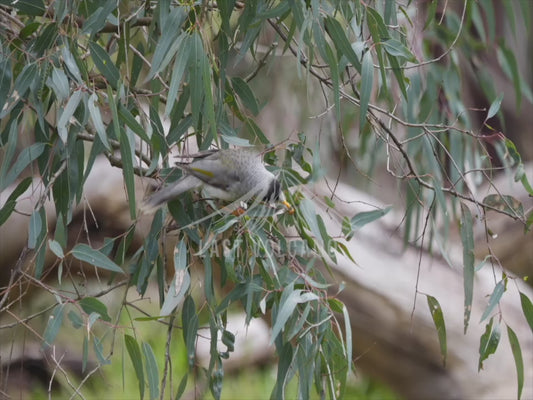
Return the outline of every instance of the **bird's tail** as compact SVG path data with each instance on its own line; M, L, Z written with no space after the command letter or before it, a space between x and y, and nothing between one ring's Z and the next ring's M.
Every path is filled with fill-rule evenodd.
M182 178L156 192L144 201L141 210L144 213L150 213L155 211L165 203L175 198L181 194L189 190L200 186L201 183L195 176L187 175Z

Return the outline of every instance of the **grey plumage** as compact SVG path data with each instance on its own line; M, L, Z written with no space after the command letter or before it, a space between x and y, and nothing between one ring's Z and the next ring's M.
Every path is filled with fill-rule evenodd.
M208 196L227 201L246 201L253 197L273 202L279 198L281 191L280 183L274 175L265 168L260 155L251 149L239 149L211 150L191 155L186 158L192 158L192 162L188 163L180 162L176 163L178 168L182 169L184 174L182 178L155 193L144 202L143 209L147 211L155 209L185 192L192 189L204 188Z

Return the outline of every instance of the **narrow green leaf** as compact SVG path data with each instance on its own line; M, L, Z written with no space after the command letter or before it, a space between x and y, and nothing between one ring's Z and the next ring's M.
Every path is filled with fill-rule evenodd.
M41 231L37 239L36 244L37 253L34 261L35 275L36 279L40 279L43 271L47 249L44 242L47 237L48 233L48 229L47 218L45 207L40 207L39 213L41 224Z
M108 357L107 358L104 354L103 346L101 341L98 337L94 336L93 337L93 348L98 361L100 365L109 365L111 362Z
M175 398L176 400L181 399L186 388L189 374L187 373L185 373L180 382Z
M122 170L126 186L128 197L128 201L130 213L130 217L134 220L136 219L135 184L135 180L133 162L135 156L127 134L124 129L120 129L120 149L122 165Z
M46 143L35 143L30 146L23 149L18 156L17 159L9 171L6 175L0 186L0 191L2 191L7 187L12 184L27 167L43 153L46 147Z
M62 102L68 98L70 92L70 88L68 79L63 69L58 69L60 68L53 67L50 75L47 80L47 84L54 92L58 100L58 101Z
M468 326L472 307L474 280L474 262L475 260L474 253L473 222L471 213L468 207L461 202L461 208L462 214L460 226L460 232L463 249L463 265L464 291L465 295L464 306L464 332L466 333Z
M528 88L528 83L523 80L521 76L517 61L514 52L510 49L502 42L499 47L497 53L499 62L502 68L506 75L512 79L514 87L515 93L515 100L519 111L521 107L522 91L526 88Z
M430 25L434 25L435 23L435 18L438 2L438 0L431 0L431 4L428 7L426 11L427 16L426 17L426 22L425 22L423 30L425 31Z
M111 148L107 137L106 128L103 122L101 114L100 109L97 105L98 99L96 92L89 97L88 102L88 109L94 126L96 130L98 136L100 140L107 150L110 152Z
M520 292L520 297L522 309L525 317L531 329L531 330L533 334L533 305L531 301L524 293Z
M286 13L290 10L290 2L285 2L283 1L278 3L274 7L270 8L265 7L265 9L258 12L257 17L263 20L279 17ZM226 16L229 22L229 15Z
M175 274L165 298L165 300L161 308L160 315L165 316L170 315L176 307L182 303L184 298L190 287L191 280L189 272L187 269L188 264L187 261L187 254L188 254L186 242L183 238L177 245L174 252L174 258Z
M332 40L333 43L339 53L345 56L355 69L359 72L361 72L361 64L358 59L346 35L346 27L343 27L334 17L328 16L325 20L327 31Z
M399 87L405 99L408 100L407 89L405 81L405 76L402 68L401 68L397 58L389 54L387 54L387 58L388 60Z
M114 89L117 89L119 80L120 80L120 75L119 71L112 61L107 52L99 45L95 42L90 41L89 44L90 53L95 65L98 69L103 75Z
M43 334L43 342L42 344L43 348L47 348L52 345L61 327L63 321L65 304L59 304L54 311L50 316L44 333Z
M46 10L45 3L44 5L44 0L19 0L17 1L10 1L6 2L2 1L2 4L11 6L17 9L21 15L35 16L39 16L43 15Z
M89 15L87 19L84 21L83 26L82 33L92 35L98 33L105 25L111 12L114 11L118 4L119 3L112 2L101 2L96 4L102 4L103 6L98 7L93 13Z
M241 137L225 135L220 135L221 139L228 144L235 146L242 147L248 147L252 146L249 140Z
M373 85L373 64L372 57L370 51L364 52L362 63L361 83L360 90L360 120L359 127L361 133L363 130L367 120L367 112Z
M82 371L84 372L86 369L88 360L89 350L88 333L86 333L85 332L83 341L82 360Z
M2 161L0 165L0 193L12 183L6 182L6 180L8 169L17 151L18 133L18 129L19 125L17 120L14 119L10 121L10 127L6 126L4 133L0 138L2 138L3 144L3 157ZM7 142L5 137L3 136L7 136ZM12 182L15 179L11 178Z
M522 203L514 197L507 195L492 194L487 196L483 199L483 203L484 203L504 212L513 215L515 215L521 218L524 218L524 212Z
M38 66L34 63L29 63L31 64L26 64L20 73L17 77L15 81L14 94L12 95L19 97L24 97L28 89L33 82L38 78L39 74L39 70Z
M488 111L487 118L486 117L487 120L491 118L498 113L499 110L504 96L504 93L501 93L492 103Z
M500 338L501 334L500 329L498 323L493 324L494 320L492 317L490 321L486 326L485 333L481 336L480 341L478 370L481 370L483 367L483 361L487 359L491 354L494 354L499 343Z
M15 209L16 204L16 200L7 200L3 207L0 210L0 226L4 224Z
M310 199L304 198L300 203L298 208L302 216L309 227L316 240L317 239L321 239L321 235L320 230L317 219L317 215L314 204Z
M234 352L235 339L235 335L231 332L227 330L224 329L222 335L222 343L228 348L226 349L230 352Z
M198 129L200 121L202 110L202 105L205 97L203 77L203 70L205 55L202 40L199 34L195 32L191 38L191 52L189 60L189 74L190 96L190 101L191 111L193 118L193 126Z
M426 295L429 309L432 316L433 321L437 330L441 353L443 364L446 367L447 351L447 345L446 328L442 310L440 304L436 298L430 295Z
M410 51L404 44L399 41L395 39L389 39L382 42L383 47L388 54L394 57L402 57L412 62L416 62L416 58L414 56Z
M290 285L285 288L280 304L279 312L277 313L271 335L270 343L272 344L276 339L278 335L282 330L298 304L316 300L318 300L318 296L313 293L300 290L294 290L293 285Z
M145 128L140 125L132 114L120 103L119 104L117 110L122 122L123 122L135 133L143 140L150 143L150 139L146 133Z
M72 324L75 329L77 329L81 328L84 324L83 320L79 312L76 312L72 310L68 312L68 317Z
M489 302L480 320L480 322L484 321L488 317L499 302L505 290L505 286L506 284L505 280L500 280L497 284L489 300Z
M85 297L79 301L79 304L87 315L94 313L99 314L100 318L105 321L111 322L111 318L108 314L107 307L99 300L95 298L91 297Z
M38 237L41 235L41 231L43 226L39 210L34 210L30 218L29 228L28 241L28 249L35 249L37 244Z
M34 51L37 57L42 57L48 49L52 48L55 45L58 34L58 27L57 23L51 23L45 26L44 24L45 28L40 31L35 40L32 46L32 51Z
M272 393L271 398L276 399L285 399L285 388L287 384L287 378L289 374L290 368L293 361L293 351L291 343L285 343L282 348L278 348L278 358L279 356L276 384L274 388Z
M142 344L142 348L145 360L145 364L148 381L148 385L150 394L150 399L153 400L157 399L159 395L159 375L158 368L155 356L151 347L148 343L144 342Z
M97 267L116 272L121 273L125 273L122 269L105 255L99 251L94 249L87 245L82 243L77 245L71 250L70 254L77 259L81 261L86 262Z
M325 59L329 65L330 70L335 107L336 115L337 120L342 120L340 115L341 111L340 106L340 74L338 62L332 49L327 42L324 44L326 57Z
M524 367L521 349L520 344L518 338L513 330L508 326L507 327L508 338L510 344L515 362L515 364L517 375L517 398L519 399L521 398L524 382Z
M0 210L0 226L4 224L14 210L16 205L16 200L23 194L24 194L33 181L32 177L27 177L21 181L9 196L5 204Z
M48 242L50 250L59 258L63 259L64 258L64 254L63 250L61 246L57 241L50 239L49 238Z
M178 58L182 56L178 51L183 35L179 36L181 30L181 26L187 17L187 7L172 7L171 11L163 26L161 28L161 34L152 58L152 65L147 79L151 79L166 67L172 58L177 52Z
M295 365L298 369L299 380L298 385L298 399L307 399L312 398L311 391L316 364L315 362L314 355L317 351L315 344L313 344L309 337L311 335L306 335L299 343L297 350L295 361ZM351 366L351 360L349 360L350 364Z
M212 74L212 69L208 57L204 55L201 66L202 72L203 90L205 94L204 105L204 109L203 113L206 118L206 131L207 133L205 143L203 147L204 148L214 140L217 138L217 131L215 109L212 87L212 83L213 79Z
M68 133L67 126L75 112L82 98L83 94L82 89L78 89L80 90L75 91L69 99L65 107L62 111L58 120L57 125L58 134L63 142L63 143L67 143Z
M380 14L376 11L370 7L366 7L367 15L367 25L371 34L373 42L377 45L374 48L376 52L378 59L378 64L380 68L381 78L381 83L385 92L387 89L387 85L386 87L388 81L385 69L386 65L384 57L384 53L383 46L379 45L382 40L386 40L388 38L388 34L387 29Z
M65 45L62 50L62 55L64 64L66 70L69 74L76 82L80 83L83 81L80 70L77 64L74 56L71 52L69 47Z
M177 50L179 57L176 57L173 68L172 73L171 81L168 93L167 101L165 109L165 115L169 116L173 108L186 68L189 63L189 59L191 52L191 44L190 35L184 33L178 37L177 42L179 46Z
M144 398L145 383L143 365L141 353L140 348L135 338L129 335L125 334L124 337L127 350L135 371L138 383L139 389L139 396L141 400Z
M530 232L533 225L533 209L529 214L526 221L525 232Z
M356 231L360 229L364 226L382 217L388 213L392 208L392 206L387 206L386 208L380 209L365 212L361 212L352 217L350 221L352 231Z
M346 349L346 360L348 368L348 374L350 374L352 370L353 348L352 327L351 329L350 315L346 306L342 303L342 311L344 319L345 331L346 331L345 335Z
M514 176L515 182L516 182L520 181L522 184L524 188L528 193L531 196L533 196L533 188L528 180L527 176L525 172L524 166L521 162L516 169L515 178Z
M245 107L255 116L259 113L259 105L252 91L246 82L242 78L238 77L231 78L231 83L234 90L237 95L242 101Z
M187 355L188 363L189 367L193 368L195 361L195 349L196 339L198 328L198 318L195 305L193 298L189 294L186 298L183 304L182 316L183 332L184 340L186 345L187 351Z
M516 146L510 139L506 138L505 139L505 147L509 154L509 155L514 162L515 163L511 165L520 165L522 162L520 154Z
M0 57L0 110L4 110L4 112L8 111L4 109L4 105L8 99L11 91L12 70L12 66L10 58L6 55L2 54ZM7 114L0 113L0 118Z
M270 142L269 140L261 129L254 121L252 118L246 118L245 123L247 128L254 137L258 139L261 144L269 144Z

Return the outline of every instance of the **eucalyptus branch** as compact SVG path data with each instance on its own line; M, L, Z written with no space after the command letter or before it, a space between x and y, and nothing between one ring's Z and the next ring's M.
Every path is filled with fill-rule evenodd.
M123 163L121 158L114 155L110 153L107 153L106 156L108 159L111 165L119 168L123 169ZM145 177L150 176L150 169L137 166L133 166L133 170L135 174L141 177ZM152 175L156 173L152 172Z
M172 314L169 321L167 331L167 341L165 347L165 362L163 374L163 377L161 381L161 385L160 400L163 400L166 387L166 382L170 372L172 376L171 349L171 344L175 318L176 314ZM172 391L172 387L170 390Z
M446 130L453 130L464 133L479 139L481 137L468 131L451 126L447 126L442 124L416 124L405 121L398 117L394 114L384 109L369 103L367 119L378 124L383 131L389 136L401 154L407 166L408 174L401 179L413 179L421 186L434 192L439 190L452 196L466 201L480 207L484 210L490 210L507 216L525 224L524 218L516 214L482 202L474 198L473 194L470 196L459 192L451 188L441 187L438 189L425 181L417 171L405 149L402 142L392 132L381 119L376 116L375 112L379 112L399 124L406 127L415 127L427 130L431 127ZM307 57L300 51L294 48L293 44L288 42L288 35L284 32L276 21L269 19L267 20L272 27L287 44L290 51L300 62L321 84L333 89L333 84L331 80L322 76L310 65ZM355 105L360 107L360 101L339 87L339 93L341 97Z
M245 82L250 82L266 64L267 59L273 51L277 48L278 44L277 42L272 42L269 48L265 53L263 57L259 60L257 67L252 73L245 78Z
M151 159L144 153L139 149L135 149L135 155L143 162L147 165L151 165ZM84 132L81 132L77 135L79 139L86 141L94 142L96 140L96 136L93 134L88 133ZM116 150L119 150L121 146L119 142L113 139L108 139L108 141L112 148ZM143 175L141 176L145 176L147 175Z

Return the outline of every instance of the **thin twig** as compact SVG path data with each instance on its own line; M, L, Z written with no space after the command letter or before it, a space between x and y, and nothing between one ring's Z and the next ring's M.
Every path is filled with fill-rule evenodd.
M507 216L515 220L525 223L522 217L517 215L482 202L472 197L456 191L454 189L442 187L438 189L432 185L423 180L421 175L418 174L407 152L401 142L375 113L376 111L397 123L406 127L411 127L425 129L433 128L463 133L476 138L480 138L480 136L474 134L470 131L451 126L439 124L411 123L403 120L394 114L378 106L369 103L368 108L368 114L367 118L372 119L392 140L405 161L408 169L408 174L400 178L403 179L413 179L421 186L432 191L439 190L452 196L466 201L486 210L491 210ZM308 58L299 50L295 49L292 43L288 43L288 37L275 20L269 19L268 21L271 26L288 45L289 50L312 75L329 88L333 88L332 81L323 77L316 71L312 67L308 66ZM339 93L341 97L360 107L360 101L339 87Z

